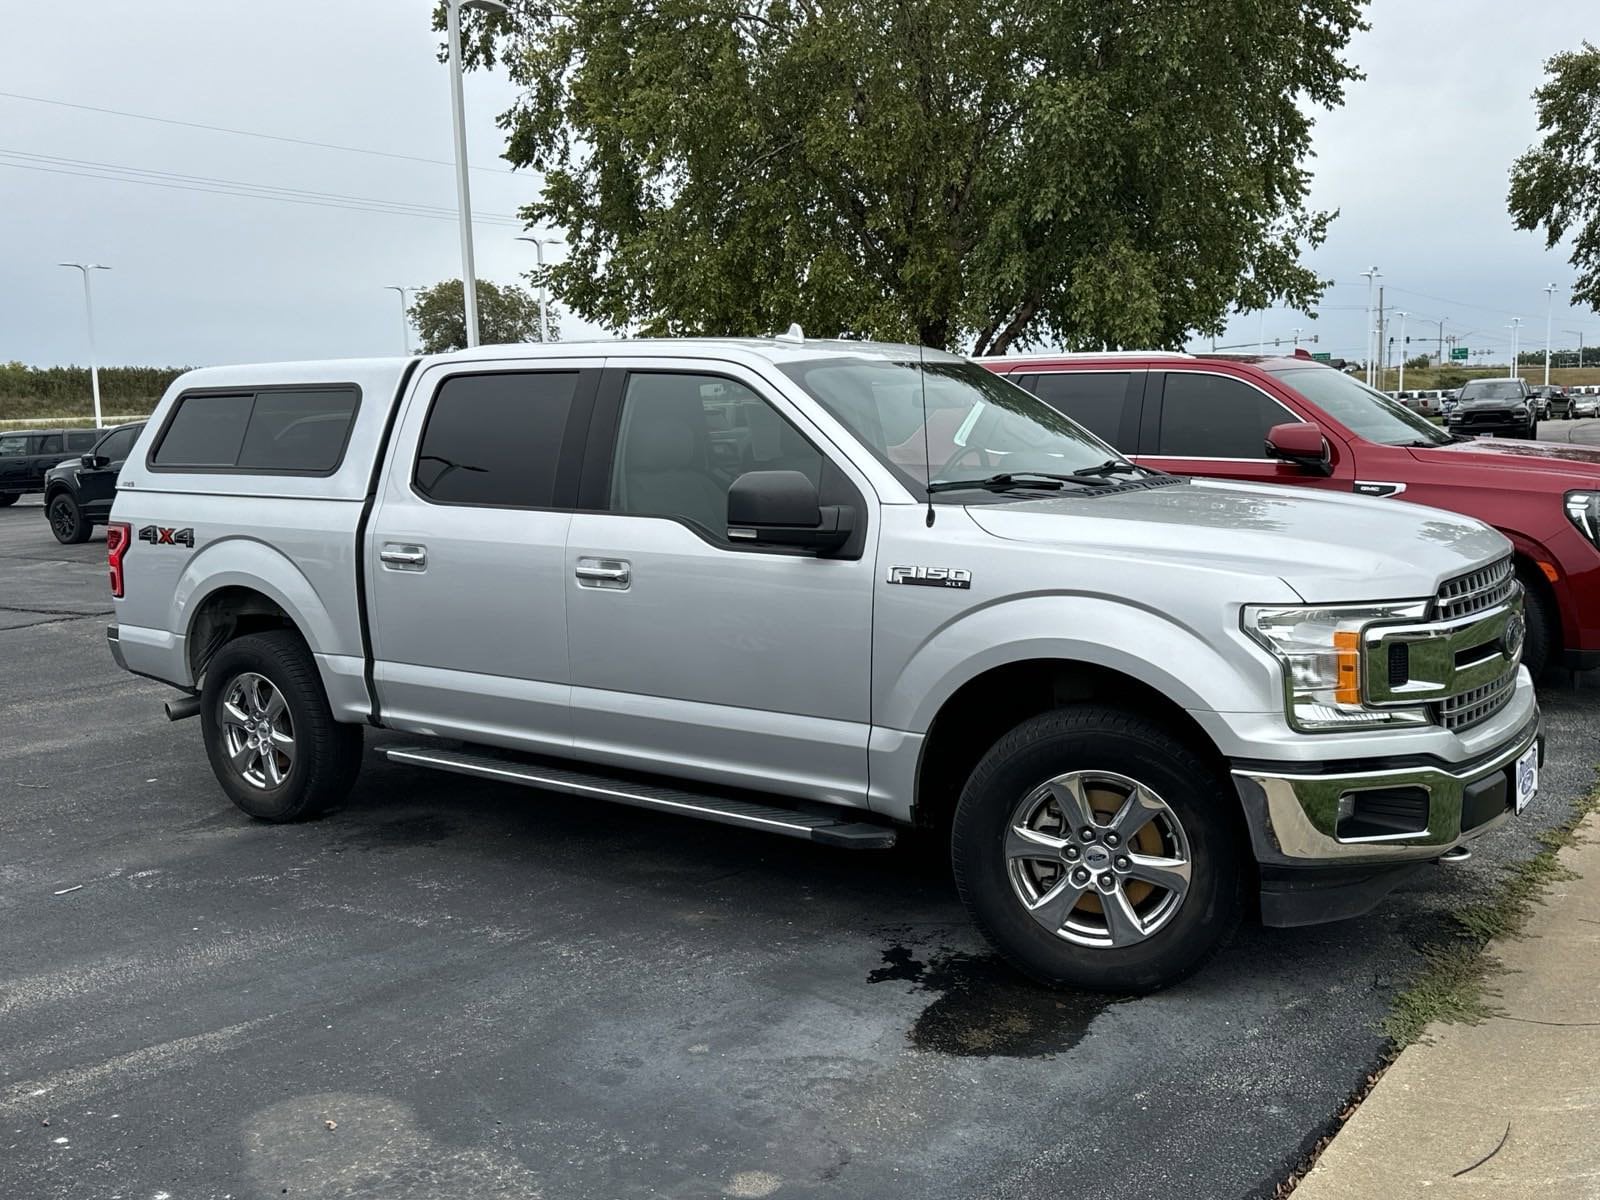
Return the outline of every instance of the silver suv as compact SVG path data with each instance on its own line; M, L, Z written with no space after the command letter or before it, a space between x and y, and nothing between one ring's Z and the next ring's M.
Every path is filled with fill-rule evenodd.
M1295 925L1365 912L1404 874L1503 822L1534 794L1541 744L1534 689L1520 666L1521 600L1505 538L1475 520L1376 500L1180 478L1134 465L1065 417L974 363L912 347L801 338L502 346L416 360L358 360L196 370L173 383L124 468L108 541L118 663L184 690L169 715L199 715L218 782L247 814L290 821L339 802L357 777L365 725L401 733L380 745L391 760L860 849L884 848L912 828L944 844L972 918L1006 958L1046 983L1141 991L1174 981L1208 958L1255 899L1268 924Z

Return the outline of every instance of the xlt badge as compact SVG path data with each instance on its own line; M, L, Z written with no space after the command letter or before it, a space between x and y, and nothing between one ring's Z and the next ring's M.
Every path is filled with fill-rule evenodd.
M891 584L967 589L971 587L971 572L965 569L918 566L896 566L889 568L887 582Z

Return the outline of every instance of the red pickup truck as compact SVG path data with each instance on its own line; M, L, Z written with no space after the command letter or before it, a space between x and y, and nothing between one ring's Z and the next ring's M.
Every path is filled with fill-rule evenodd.
M1528 628L1524 660L1536 676L1551 662L1577 670L1600 667L1600 447L1517 440L1458 438L1359 381L1309 358L1148 352L993 357L983 365L1029 390L1140 464L1180 474L1325 488L1428 505L1478 518L1503 532L1515 545L1517 570L1526 587Z

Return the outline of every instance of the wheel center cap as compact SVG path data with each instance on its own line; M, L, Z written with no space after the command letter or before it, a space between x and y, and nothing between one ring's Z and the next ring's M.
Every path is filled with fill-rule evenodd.
M1094 844L1084 849L1083 859L1085 866L1092 871L1102 871L1107 869L1111 866L1112 856L1110 850L1101 844Z
M271 729L269 722L262 721L258 726L257 731L258 735L265 739L270 735Z

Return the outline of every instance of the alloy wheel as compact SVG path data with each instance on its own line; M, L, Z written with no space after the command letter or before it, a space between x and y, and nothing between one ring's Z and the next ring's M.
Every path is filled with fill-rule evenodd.
M247 784L260 789L276 788L283 783L293 765L295 750L293 727L283 695L270 680L259 674L248 672L238 676L229 684L222 701L220 720L228 760L232 767Z

